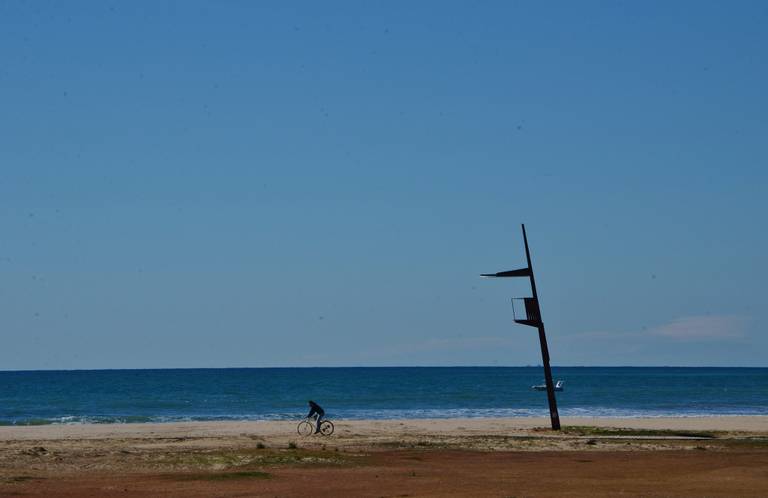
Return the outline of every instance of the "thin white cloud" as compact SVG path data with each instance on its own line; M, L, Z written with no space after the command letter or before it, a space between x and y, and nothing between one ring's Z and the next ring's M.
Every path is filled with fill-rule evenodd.
M574 334L567 336L568 339L579 341L588 340L613 340L625 343L633 341L642 341L651 337L672 339L681 341L720 340L727 340L740 339L746 337L745 330L750 318L738 315L698 315L677 318L667 323L638 331L591 331Z
M736 339L744 337L744 329L747 321L746 317L735 315L703 315L697 316L680 317L666 324L646 330L648 334L679 340L711 340Z
M429 352L438 352L463 351L493 349L500 347L509 347L515 344L513 337L486 337L472 337L438 338L427 339L419 342L400 344L388 347L379 348L375 351L366 352L360 357L371 358L388 358L392 357L396 358L401 356Z
M634 337L639 335L638 333L607 331L589 331L585 332L581 332L567 335L562 337L561 340L572 340L576 341L593 340L624 340L629 337Z

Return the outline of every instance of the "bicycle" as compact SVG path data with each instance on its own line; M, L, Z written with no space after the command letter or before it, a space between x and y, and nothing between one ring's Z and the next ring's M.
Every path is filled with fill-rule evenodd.
M298 423L297 430L299 435L304 437L312 435L316 431L316 427L309 419L305 419ZM320 424L320 434L326 436L330 436L334 431L334 424L329 420L323 419Z

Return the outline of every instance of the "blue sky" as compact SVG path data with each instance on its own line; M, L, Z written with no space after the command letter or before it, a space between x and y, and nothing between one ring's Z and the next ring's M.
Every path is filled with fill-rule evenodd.
M188 2L1 2L0 15L0 369L378 365L535 365L541 361L534 329L513 325L508 298L528 293L525 281L481 280L477 274L525 266L519 223L527 225L554 365L768 365L765 315L768 103L768 6L763 2Z

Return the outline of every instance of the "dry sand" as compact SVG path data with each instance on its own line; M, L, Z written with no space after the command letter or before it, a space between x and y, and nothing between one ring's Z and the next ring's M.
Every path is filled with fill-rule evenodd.
M222 437L246 434L286 440L294 438L297 421L228 421L149 424L84 424L28 426L0 426L0 440L73 439L192 437ZM429 419L336 421L338 434L393 436L418 434L457 435L503 435L532 429L549 427L549 418L518 418ZM735 431L768 433L768 416L718 416L711 417L619 418L587 418L565 417L561 419L562 426L583 426L681 431Z
M296 422L207 422L203 423L60 425L25 427L0 427L0 496L367 496L635 496L768 496L768 417L721 417L630 419L563 418L564 432L548 431L549 419L529 418L356 421L336 420L336 431L332 437L314 436L303 438L296 434Z

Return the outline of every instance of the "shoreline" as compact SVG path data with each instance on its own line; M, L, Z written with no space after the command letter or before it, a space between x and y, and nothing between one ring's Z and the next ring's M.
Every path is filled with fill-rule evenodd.
M187 437L220 437L250 435L281 438L296 437L295 427L301 418L288 421L222 421L143 423L53 424L28 426L0 426L0 441L29 440L136 438ZM551 425L548 417L511 417L507 418L469 418L353 420L335 419L338 434L348 433L365 434L373 436L392 436L414 434L433 434L500 435L512 432L526 432L534 430L547 430ZM727 416L622 418L614 417L561 417L562 426L583 426L645 430L741 432L768 433L768 416Z

